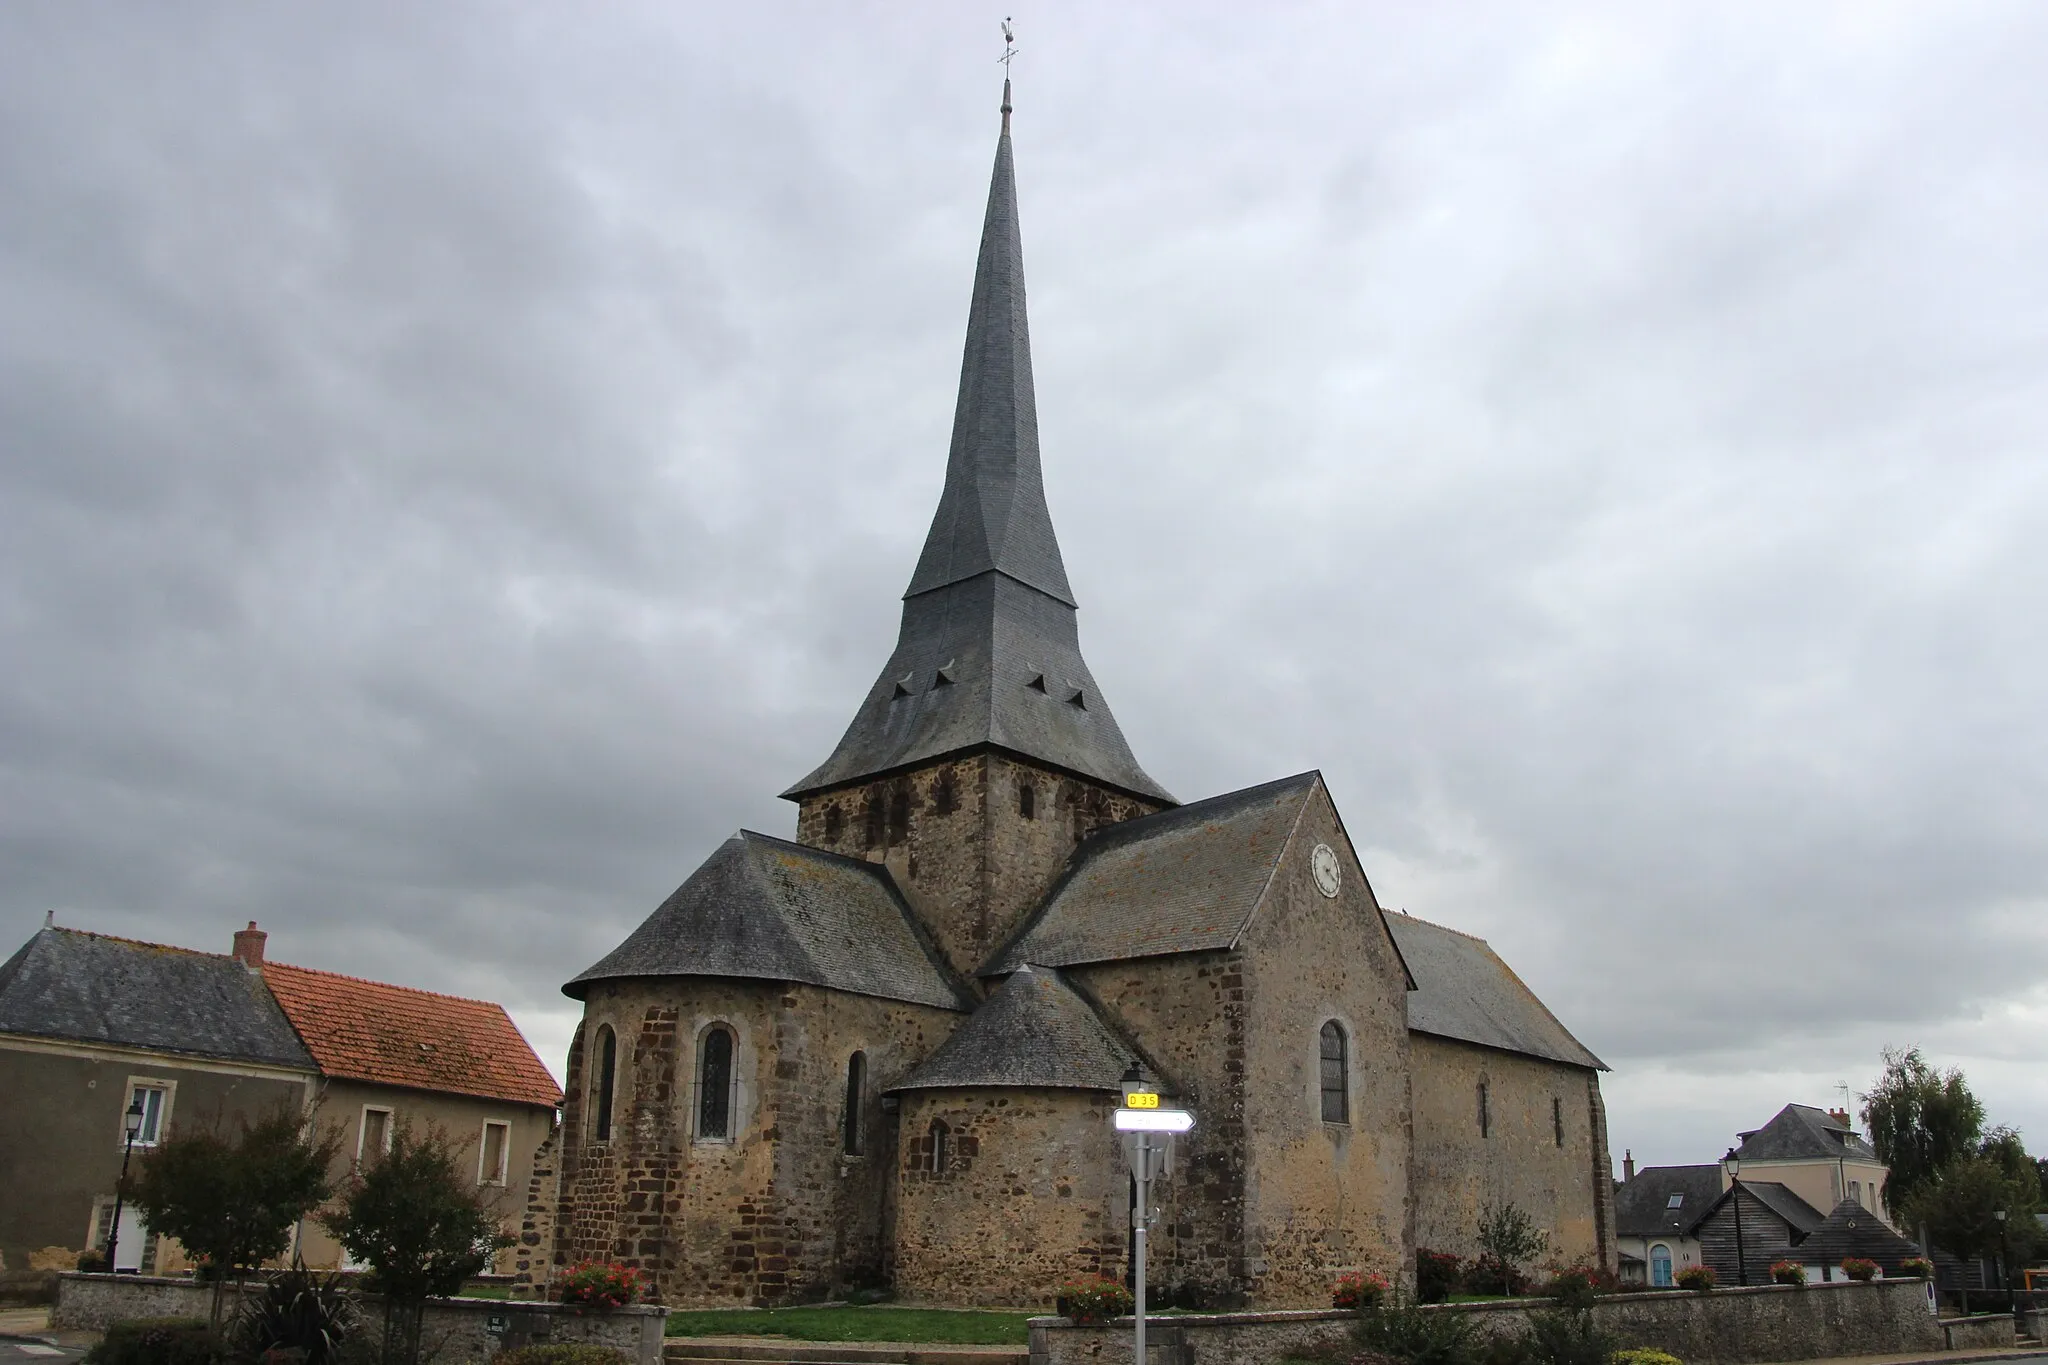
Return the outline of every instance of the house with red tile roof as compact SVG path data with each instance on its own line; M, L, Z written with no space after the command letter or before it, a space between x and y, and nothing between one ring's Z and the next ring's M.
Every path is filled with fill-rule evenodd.
M266 934L251 921L224 955L46 925L0 968L0 1093L32 1098L36 1123L0 1124L0 1166L13 1174L16 1197L0 1200L0 1255L10 1265L55 1248L105 1248L112 1235L117 1266L149 1273L179 1270L186 1263L176 1243L151 1236L132 1208L122 1209L116 1234L114 1188L125 1153L124 1106L143 1110L133 1150L143 1153L181 1123L248 1117L282 1104L304 1111L342 1137L337 1178L384 1149L400 1126L437 1127L453 1138L509 1233L517 1233L537 1152L553 1130L560 1091L501 1005L265 960ZM316 1269L341 1266L342 1249L309 1221L299 1251Z

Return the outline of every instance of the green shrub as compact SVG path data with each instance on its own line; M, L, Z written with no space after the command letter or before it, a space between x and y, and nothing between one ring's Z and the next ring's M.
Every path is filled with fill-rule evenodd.
M1630 1348L1614 1352L1610 1358L1610 1365L1684 1365L1680 1359L1663 1351L1650 1348Z
M533 1345L501 1352L492 1358L491 1365L632 1365L627 1356L612 1348L586 1343L548 1343Z
M259 1292L245 1298L234 1319L229 1338L245 1355L260 1357L275 1351L296 1352L306 1365L339 1365L345 1340L354 1332L358 1321L356 1305L343 1275L318 1276L301 1265L270 1277Z
M1596 1324L1590 1310L1585 1307L1561 1306L1532 1312L1529 1316L1526 1337L1526 1359L1533 1365L1605 1365L1619 1344L1614 1337Z
M1354 1338L1362 1352L1386 1358L1396 1365L1476 1365L1475 1327L1466 1313L1427 1309L1413 1303L1398 1302L1363 1313L1354 1328Z
M214 1358L208 1321L202 1319L180 1318L127 1319L110 1324L101 1342L84 1358L93 1365L210 1365Z

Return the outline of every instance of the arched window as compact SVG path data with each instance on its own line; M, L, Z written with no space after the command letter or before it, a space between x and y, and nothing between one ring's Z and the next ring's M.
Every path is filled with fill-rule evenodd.
M594 1132L596 1141L608 1141L611 1137L617 1049L615 1033L609 1025L600 1026L597 1039L595 1076L592 1091L594 1110Z
M1490 1099L1488 1082L1482 1078L1477 1084L1476 1090L1478 1127L1482 1138L1490 1137Z
M883 806L880 794L871 791L867 796L864 808L864 847L870 849L883 844Z
M1343 1027L1333 1020L1325 1023L1320 1030L1320 1064L1321 1118L1326 1123L1348 1123L1348 1085L1347 1042Z
M827 807L824 814L824 835L827 841L836 843L843 835L844 821L843 811L835 801Z
M1553 1097L1553 1123L1555 1146L1562 1149L1564 1143L1564 1125L1562 1115L1562 1104L1561 1099Z
M1035 786L1027 781L1020 783L1018 790L1018 809L1020 817L1027 820L1035 819Z
M842 1132L842 1152L849 1156L860 1155L862 1148L862 1101L865 1077L865 1054L856 1050L848 1061Z
M951 773L946 771L938 777L933 787L933 803L934 813L941 816L951 814L956 807L955 787Z
M929 1150L928 1156L930 1173L943 1174L949 1168L951 1135L949 1126L941 1119L934 1118L931 1122L928 1132Z
M1671 1249L1666 1245L1659 1243L1650 1249L1650 1282L1653 1287L1669 1288L1673 1286L1673 1266Z
M701 1139L731 1139L734 1036L729 1028L719 1024L706 1031L700 1043L698 1065L698 1119L696 1136Z
M908 790L899 789L892 795L889 806L888 825L888 842L892 845L901 844L907 841L910 812L910 799Z

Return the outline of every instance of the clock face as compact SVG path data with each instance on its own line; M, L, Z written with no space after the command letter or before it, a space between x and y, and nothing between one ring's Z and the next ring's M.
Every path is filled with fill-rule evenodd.
M1326 844L1317 844L1312 853L1312 868L1317 887L1325 897L1334 898L1338 893L1341 886L1342 869L1338 858L1333 849Z

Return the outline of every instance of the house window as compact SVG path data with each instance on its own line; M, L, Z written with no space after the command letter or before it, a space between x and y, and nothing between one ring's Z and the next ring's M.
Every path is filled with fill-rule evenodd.
M1861 1183L1856 1180L1848 1181L1849 1199L1861 1205L1862 1201L1861 1194Z
M1489 1086L1487 1081L1481 1080L1477 1085L1476 1093L1477 1103L1477 1118L1479 1130L1482 1138L1490 1137L1490 1119Z
M392 1110L380 1107L366 1107L361 1111L356 1159L359 1164L367 1160L372 1161L389 1151L391 1143Z
M1682 1208L1685 1195L1681 1192L1668 1195L1666 1206L1667 1210L1676 1210Z
M1348 1124L1348 1077L1345 1034L1341 1026L1334 1020L1325 1023L1320 1030L1320 1072L1321 1118L1324 1123Z
M1673 1286L1673 1265L1671 1249L1666 1245L1658 1244L1651 1248L1650 1257L1650 1282L1653 1287L1669 1288Z
M483 1126L478 1181L479 1185L503 1186L507 1181L507 1170L509 1151L509 1123L488 1120Z
M1035 786L1027 781L1019 783L1018 794L1018 810L1020 817L1026 820L1035 820Z
M949 1167L951 1155L951 1135L949 1126L941 1119L934 1118L928 1129L928 1170L934 1174L943 1174Z
M600 1026L598 1035L596 1076L593 1091L595 1141L610 1141L612 1131L617 1046L615 1033L609 1025Z
M1553 1097L1553 1123L1555 1146L1562 1149L1564 1143L1564 1127L1562 1117L1562 1106L1561 1099Z
M856 1050L848 1061L842 1128L842 1153L848 1156L859 1156L862 1147L861 1108L865 1076L865 1054Z
M705 1032L700 1043L698 1067L698 1116L696 1136L700 1139L727 1140L731 1139L734 1035L728 1027L718 1024Z
M169 1086L162 1083L131 1081L128 1112L140 1103L142 1111L141 1120L133 1145L139 1148L155 1146L161 1140L168 1104ZM119 1142L125 1146L127 1141L127 1111L123 1112L117 1132Z

